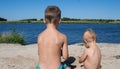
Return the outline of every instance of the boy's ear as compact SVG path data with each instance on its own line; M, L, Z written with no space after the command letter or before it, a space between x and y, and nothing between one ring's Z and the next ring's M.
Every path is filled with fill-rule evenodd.
M61 18L59 21L59 25L61 22Z
M87 40L84 40L86 44L88 43Z
M46 20L44 19L43 20L43 21L46 25Z
M96 41L95 37L91 38L94 40L92 41Z

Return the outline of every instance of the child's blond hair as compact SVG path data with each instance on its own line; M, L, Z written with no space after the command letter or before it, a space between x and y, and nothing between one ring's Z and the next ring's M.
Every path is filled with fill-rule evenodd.
M87 29L84 33L82 37L84 41L85 40L88 42L90 42L94 40L95 42L96 40L96 35L94 31L90 28L91 29ZM90 33L90 37L86 38L85 39L84 35L87 31L88 32Z

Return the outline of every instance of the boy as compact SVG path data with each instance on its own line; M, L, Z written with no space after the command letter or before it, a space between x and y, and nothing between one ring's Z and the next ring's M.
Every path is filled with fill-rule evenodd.
M79 63L82 63L83 61L84 67L86 69L100 69L101 58L101 54L100 50L96 44L96 36L92 29L89 29L85 31L82 38L83 38L84 43L86 47L86 50L85 48L84 52L80 58L79 56Z
M68 59L68 55L69 57L68 52L67 37L63 34L58 31L57 28L60 23L61 19L60 21L61 17L61 12L59 8L55 6L48 6L45 11L45 16L44 23L46 24L46 28L38 37L38 49L39 61L39 65L37 65L36 69L70 69L70 68L66 66L67 65L61 63L61 53L62 55L65 60ZM62 49L62 53L61 51Z

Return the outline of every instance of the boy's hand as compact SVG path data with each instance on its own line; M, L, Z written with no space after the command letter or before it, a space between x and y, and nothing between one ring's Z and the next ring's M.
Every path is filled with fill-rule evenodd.
M80 58L82 57L78 56L79 61L78 61L80 64Z
M79 59L82 57L78 56Z

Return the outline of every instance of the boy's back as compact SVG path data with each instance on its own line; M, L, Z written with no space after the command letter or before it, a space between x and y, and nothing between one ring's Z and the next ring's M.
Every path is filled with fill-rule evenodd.
M93 47L88 49L86 49L87 53L87 57L85 61L84 60L85 69L99 69L100 67L101 58L101 54L100 49L96 46Z
M59 65L60 67L61 59L61 50L63 46L65 39L66 41L66 36L57 31L58 30L52 29L47 29L39 35L38 40L39 48L38 46L39 50L39 56L41 69L45 67L48 67L44 69L50 68L48 69L58 69Z

